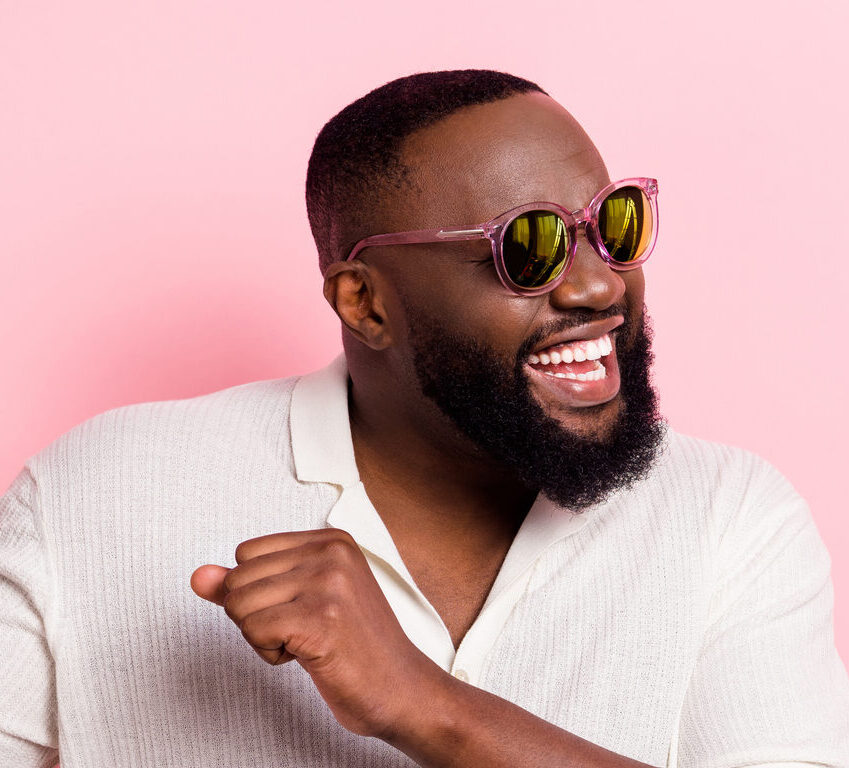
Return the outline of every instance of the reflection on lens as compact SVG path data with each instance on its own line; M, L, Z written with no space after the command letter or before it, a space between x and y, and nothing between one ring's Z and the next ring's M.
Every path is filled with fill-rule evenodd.
M627 186L614 191L605 199L600 208L598 216L598 229L603 244L611 258L620 263L628 263L638 260L645 252L651 242L653 223L651 219L651 210L649 201L641 189L631 186Z
M569 248L569 234L565 223L557 214L547 211L530 211L519 216L510 223L505 232L503 243L503 256L507 274L516 285L526 288L533 288L545 285L559 276L565 267Z

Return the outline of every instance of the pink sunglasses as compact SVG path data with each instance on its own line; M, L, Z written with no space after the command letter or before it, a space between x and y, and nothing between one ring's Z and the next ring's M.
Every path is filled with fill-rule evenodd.
M611 183L598 192L586 208L570 211L552 202L535 202L517 207L482 224L448 229L432 229L374 235L357 241L346 260L353 260L365 247L446 242L489 238L497 273L503 285L512 292L521 295L537 295L551 291L564 279L573 261L577 246L577 227L583 223L589 242L602 259L613 269L623 271L636 268L645 262L653 250L657 236L657 179L637 177Z

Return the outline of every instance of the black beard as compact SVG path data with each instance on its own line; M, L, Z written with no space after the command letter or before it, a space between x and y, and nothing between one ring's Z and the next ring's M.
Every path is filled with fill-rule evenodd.
M417 377L423 393L482 451L512 470L526 488L542 492L556 504L577 512L606 500L613 492L629 487L646 475L653 464L665 433L665 424L659 414L657 396L650 381L652 328L645 309L639 318L627 320L616 337L623 406L617 420L603 439L589 439L567 430L545 412L533 396L523 367L527 356L544 337L541 332L525 342L513 362L502 359L492 348L470 337L449 330L405 303L409 325L409 335ZM622 312L611 311L574 319L573 324Z

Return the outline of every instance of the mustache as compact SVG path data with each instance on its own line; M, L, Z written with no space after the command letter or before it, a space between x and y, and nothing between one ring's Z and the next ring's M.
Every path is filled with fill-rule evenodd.
M551 322L541 327L524 341L518 351L517 360L517 367L521 368L522 362L543 339L573 328L588 324L594 321L603 321L619 315L624 318L623 329L630 328L632 318L625 304L621 303L600 311L585 310L581 309L572 310L562 318Z

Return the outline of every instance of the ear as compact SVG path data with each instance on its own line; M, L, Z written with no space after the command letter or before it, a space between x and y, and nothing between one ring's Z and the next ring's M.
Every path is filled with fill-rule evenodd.
M382 297L368 266L359 260L350 262L336 262L330 265L325 272L323 293L326 299L347 329L358 339L371 348L377 350L386 349L392 342L387 315Z

